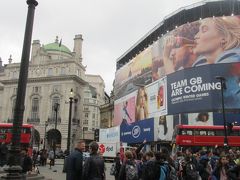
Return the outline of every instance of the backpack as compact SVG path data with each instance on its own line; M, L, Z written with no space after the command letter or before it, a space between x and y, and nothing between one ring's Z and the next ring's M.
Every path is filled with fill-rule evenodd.
M192 180L197 180L199 176L198 171L197 173L196 166L192 163L187 163L186 166L186 174L187 178L191 179Z
M177 171L173 166L169 165L169 171L170 169L169 176L169 180L177 180L178 179L177 172Z
M116 165L117 164L113 163L110 169L110 175L115 176L116 174L117 169L116 171Z
M126 164L125 170L126 172L126 179L129 180L138 180L138 169L136 163L132 164Z
M169 179L169 175L170 171L169 166L166 164L162 165L160 167L160 175L159 180L168 180Z

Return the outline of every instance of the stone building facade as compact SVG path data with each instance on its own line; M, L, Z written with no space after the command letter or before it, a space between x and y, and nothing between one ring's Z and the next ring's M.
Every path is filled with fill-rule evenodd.
M74 39L74 46L73 51L70 51L68 47L64 46L61 41L56 38L55 42L44 45L41 45L39 40L33 40L32 47L31 57L29 65L28 79L26 92L24 118L24 123L34 124L35 129L34 134L35 141L34 146L41 148L44 146L41 144L47 136L45 143L47 148L51 148L54 137L55 138L57 146L63 150L66 150L67 141L69 114L69 103L70 91L73 91L75 100L72 107L71 145L73 146L74 142L84 138L83 130L89 129L88 131L93 132L95 128L99 128L100 120L100 112L99 107L104 101L104 89L105 87L103 79L98 75L86 75L86 68L82 63L82 35L76 35ZM0 59L0 122L12 122L16 98L18 78L19 74L20 63L12 63L12 57L9 58L9 63L3 66ZM84 113L85 105L88 106L88 102L94 101L95 113L94 123L92 122L93 118L89 118L87 124L84 124ZM89 112L93 114L91 107ZM55 123L57 127L55 131Z

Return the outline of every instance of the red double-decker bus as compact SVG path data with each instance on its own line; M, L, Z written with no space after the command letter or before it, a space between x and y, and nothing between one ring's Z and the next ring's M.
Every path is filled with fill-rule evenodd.
M22 149L23 148L27 148L31 151L32 143L32 139L33 125L29 124L23 124L21 130L21 137L20 141ZM11 143L12 135L12 130L13 124L11 123L0 123L0 143L5 142L7 144ZM31 152L28 152L30 153L31 155Z
M178 146L187 146L191 147L198 146L213 147L220 146L224 146L224 126L212 126L182 125L177 125L173 136L173 143L174 143ZM229 132L227 136L228 138L228 146L232 147L236 147L236 146L240 147L240 126L233 126L233 127L230 134Z

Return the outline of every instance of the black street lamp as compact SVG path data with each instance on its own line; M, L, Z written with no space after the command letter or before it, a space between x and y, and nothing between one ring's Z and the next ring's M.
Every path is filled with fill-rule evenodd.
M55 122L55 131L57 129L58 117L58 112L60 105L59 103L55 103L54 105L55 117L56 117Z
M221 98L222 106L222 110L224 125L224 147L227 147L228 145L227 130L227 124L225 114L224 98L223 92L225 88L226 90L225 78L221 76L216 76L216 79L220 80L221 86Z
M73 94L73 90L72 88L70 92L69 103L69 115L68 130L67 145L67 152L70 153L70 145L71 135L71 131L72 115L72 104L77 102L78 100L79 99L74 99Z
M54 157L54 161L55 163L56 153L56 148L57 134L57 130L58 116L57 117L58 113L58 112L60 104L59 103L55 103L54 106L55 116L56 114L55 118L56 116L55 123L55 127L54 136L55 134L54 138L53 147Z
M9 151L9 156L8 163L10 167L5 170L9 172L10 173L5 176L1 178L5 179L23 179L24 177L25 176L21 174L22 167L21 169L20 159L21 143L20 145L21 129L23 123L24 105L26 90L28 74L30 51L32 35L34 16L35 8L38 4L39 3L35 0L27 0L28 8L27 18L26 22L24 38L22 53L21 60L19 76L17 93L16 104L14 111L13 125L12 136L12 140L11 145Z
M44 143L43 148L45 152L46 146L46 129L48 125L48 121L45 121L45 125L44 136Z

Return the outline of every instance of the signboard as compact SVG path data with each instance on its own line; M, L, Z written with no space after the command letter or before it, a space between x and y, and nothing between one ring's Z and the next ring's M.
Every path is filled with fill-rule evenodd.
M231 64L214 64L206 66L202 66L191 68L168 75L167 78L168 86L167 84L168 102L168 114L174 114L184 112L189 112L210 111L222 109L222 101L224 99L225 109L240 109L240 88L239 84L240 80L240 74L239 70L240 66L240 63L233 63ZM224 92L224 96L222 100L221 94L221 85L220 81L215 77L220 76L226 78L225 84L227 88L223 90Z
M99 151L102 155L104 157L116 157L116 143L98 143L99 145Z
M100 129L99 143L100 142L120 142L120 127L118 126L114 127L105 129Z
M142 120L131 124L124 123L126 124L121 124L120 129L120 138L121 142L130 143L142 143L145 139L148 141L154 141L154 120L153 118L149 118L149 119Z

